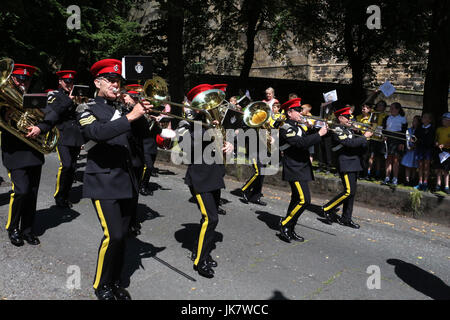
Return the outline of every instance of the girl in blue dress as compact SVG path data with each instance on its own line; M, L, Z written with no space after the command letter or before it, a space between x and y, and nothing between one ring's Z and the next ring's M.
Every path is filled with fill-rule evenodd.
M407 151L403 157L401 163L405 168L405 185L413 185L412 181L414 177L414 174L419 165L417 151L415 145L410 141L407 146ZM416 129L421 125L421 117L417 115L413 118L412 125L408 130L408 131L411 136L415 134Z

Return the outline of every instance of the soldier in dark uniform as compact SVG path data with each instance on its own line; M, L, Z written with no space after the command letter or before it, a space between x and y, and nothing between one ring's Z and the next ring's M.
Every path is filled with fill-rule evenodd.
M143 116L141 118L131 123L131 132L128 133L129 137L133 169L136 177L140 180L143 175L145 159L144 160L143 143L143 139L149 135L149 123ZM138 84L129 84L125 86L127 93L121 94L122 104L122 113L126 114L132 111L134 105L139 102L139 93L142 88L142 86ZM131 213L129 233L136 236L140 234L141 225L140 224L137 217L138 200L139 193L136 193L136 197L134 200L134 209L131 210Z
M147 108L141 103L135 104L132 110L124 116L115 103L119 95L119 89L121 81L121 61L113 59L105 59L95 63L91 69L97 91L97 95L94 101L77 106L78 119L83 136L86 140L85 147L88 152L87 161L84 177L83 196L91 199L104 233L99 249L94 285L95 293L99 300L131 299L129 293L122 287L120 280L124 259L125 239L129 228L131 212L133 208L138 190L138 179L135 175L133 168L129 137L132 122L137 120L145 114Z
M340 175L344 188L342 192L322 206L322 212L330 225L333 220L342 225L358 229L360 226L352 221L353 204L356 191L357 180L358 172L363 170L361 161L368 145L368 139L372 136L372 132L368 131L364 132L364 137L357 136L349 129L350 123L350 107L346 107L337 109L334 113L340 125L339 129L335 129L332 134L333 142L333 151L337 152L338 171ZM343 212L340 218L335 215L334 210L341 204L343 204Z
M69 208L73 206L69 201L69 193L74 180L74 176L76 169L76 164L82 145L84 142L76 120L76 106L71 95L74 83L74 79L76 75L76 71L70 70L62 70L56 73L59 78L59 89L49 93L48 104L58 115L59 120L56 126L61 134L56 148L60 164L58 171L54 196L56 205L63 208Z
M307 127L302 121L301 114L302 110L301 105L301 98L294 98L285 103L280 107L286 112L288 119L280 128L280 149L282 152L282 164L283 168L282 179L289 182L291 189L291 200L288 208L286 217L281 219L279 224L280 232L280 237L285 241L289 242L292 240L301 241L305 239L295 232L295 227L299 218L306 208L310 203L311 199L308 183L314 179L312 165L310 159L309 147L320 142L322 136L327 133L327 128L323 127L317 132Z
M249 140L251 139L246 139L245 143L246 151L246 156L252 166L254 173L241 188L242 196L245 204L249 202L263 206L267 206L266 202L261 200L262 195L263 197L262 190L264 179L264 175L261 174L261 169L264 167L259 158L258 152L262 145L267 145L267 139L261 140L257 130L249 127L244 124L242 126L243 133L249 130L255 130L255 134L257 135L257 146L249 146Z
M7 168L12 184L12 190L9 207L9 212L6 227L11 243L16 246L23 246L24 240L31 245L37 245L41 242L33 233L32 229L34 221L36 210L37 199L42 167L45 161L43 154L7 131L2 129L2 139L1 143L2 157L3 164ZM25 94L30 84L32 75L37 70L34 66L19 64L15 64L11 77L17 88ZM36 125L27 128L28 132L25 138L32 139L50 130L56 122L57 115L51 110L47 108L44 110L45 116L44 121ZM6 108L2 108L1 112L5 112ZM8 118L7 112L3 117Z
M157 175L154 165L156 160L158 150L156 138L158 134L160 134L162 130L156 120L154 120L154 123L151 127L149 132L143 139L144 164L145 164L139 190L140 194L146 196L148 195L153 196L153 191L150 187L150 177L152 176L156 177Z
M209 141L203 141L203 135L207 129L204 126L192 124L182 120L179 141L181 147L190 149L184 151L191 155L185 178L185 181L195 198L202 215L200 232L196 246L193 250L195 258L193 267L201 275L208 278L214 277L214 270L211 268L217 266L217 262L213 260L210 254L214 243L214 237L215 229L218 223L218 210L220 203L221 188L225 188L224 179L225 171L224 164L214 162L210 164L206 163L203 157L204 150L213 142ZM194 87L186 96L191 102L196 96L202 92L213 88L213 86L205 84ZM214 149L214 152L224 152L229 153L233 151L233 146L230 142L225 142L225 146L220 150ZM206 119L204 113L195 113L194 120L206 123ZM202 150L201 154L193 151L197 149ZM201 133L196 131L201 129Z

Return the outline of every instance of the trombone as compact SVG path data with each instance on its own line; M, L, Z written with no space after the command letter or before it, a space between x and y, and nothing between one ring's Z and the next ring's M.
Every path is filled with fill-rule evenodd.
M375 140L380 141L384 140L384 138L389 138L394 139L403 140L407 142L416 143L417 139L414 135L410 135L408 131L406 133L387 130L384 129L380 126L375 126L370 124L353 121L351 123L351 128L362 131L370 131L374 133L371 139Z

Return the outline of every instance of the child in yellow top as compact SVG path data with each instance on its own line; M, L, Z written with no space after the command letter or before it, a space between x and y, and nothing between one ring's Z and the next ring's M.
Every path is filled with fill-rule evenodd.
M450 153L450 112L448 112L443 115L442 120L442 127L438 127L436 131L436 145L439 154L443 154L445 152ZM449 183L450 157L445 160L446 161L441 162L439 156L436 160L436 172L437 178L436 191L438 191L441 187L445 193L450 194ZM445 186L441 183L444 182Z

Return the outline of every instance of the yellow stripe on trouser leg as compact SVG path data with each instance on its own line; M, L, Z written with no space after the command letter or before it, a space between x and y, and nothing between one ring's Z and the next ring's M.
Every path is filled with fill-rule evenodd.
M254 169L255 167L255 173L252 178L248 181L244 187L242 187L242 191L244 191L252 184L254 180L258 177L259 173L258 167L255 159L253 159Z
M14 183L13 183L11 178L11 174L12 173L8 172L8 175L11 181L12 185L12 190L13 192L11 193L9 207L8 218L6 226L6 229L8 229L10 225L12 217L12 208L14 200L14 194L15 196L14 189Z
M99 218L101 222L101 224L104 230L104 234L105 238L102 243L101 246L98 258L98 263L97 267L95 280L94 285L94 289L97 289L98 286L101 278L104 259L110 240L109 232L107 226L105 218L99 200L95 200L95 204Z
M147 168L147 167L148 166L144 165L143 171L140 181L143 181Z
M208 218L205 206L201 197L198 193L196 196L196 198L200 206L200 210L204 218L204 221L202 225L199 237L199 239L196 258L194 262L194 265L198 265L199 260L201 255L201 251L203 247L204 238L208 225Z
M344 194L338 199L324 209L324 211L328 211L338 205L350 195L351 191L350 183L349 182L348 175L346 174L344 175L345 187L346 189Z
M287 224L301 208L305 203L305 200L303 192L300 185L298 181L296 181L295 184L297 188L298 193L300 200L300 201L297 206L293 209L287 218L282 221L282 224L283 226Z
M60 186L60 182L61 174L63 166L60 155L58 147L56 147L56 149L58 157L60 164L58 171L56 183L56 189L54 195L55 198L59 192Z

